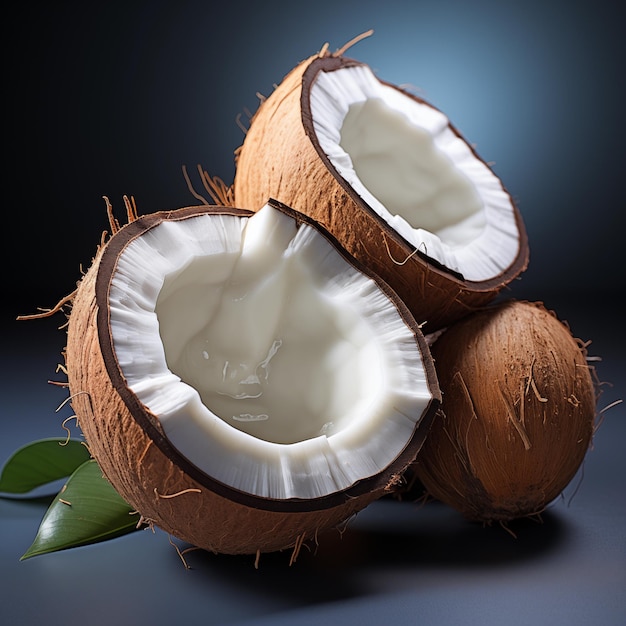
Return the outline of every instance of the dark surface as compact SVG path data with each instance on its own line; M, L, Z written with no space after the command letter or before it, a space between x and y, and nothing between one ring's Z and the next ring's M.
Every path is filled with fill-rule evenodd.
M581 472L542 517L542 521L526 520L510 525L515 537L498 526L487 528L465 522L457 513L438 503L423 505L386 500L374 503L352 521L345 532L323 535L314 551L303 550L295 564L289 567L290 552L262 556L257 570L252 557L237 557L191 552L185 556L191 569L187 571L164 533L146 530L104 543L18 561L33 540L47 503L0 500L0 622L4 624L107 625L224 624L317 624L323 623L398 624L526 624L619 626L625 622L626 604L623 593L626 581L626 459L623 448L626 437L626 405L621 404L606 411ZM36 438L65 435L61 422L72 414L67 406L56 412L67 393L45 381L64 379L54 373L64 337L51 320L5 324L1 338L6 366L2 380L2 431L0 457L4 460L18 447ZM570 310L577 327L596 327L593 355L603 353L603 360L597 364L602 379L616 384L605 387L599 403L600 410L619 398L626 375L623 346L616 343L618 318L597 325L593 317Z
M376 33L350 50L352 56L371 65L382 79L410 85L447 114L497 172L518 202L530 234L531 266L509 295L546 302L589 346L602 382L599 411L626 396L626 338L620 301L624 296L623 239L623 148L626 142L622 100L624 43L615 3L522 2L390 2L319 2L306 7L294 2L267 2L244 8L235 3L218 8L207 2L20 3L3 22L5 73L4 295L0 334L2 350L0 464L19 446L38 438L66 435L61 422L71 416L66 391L46 381L65 379L56 369L64 343L62 314L46 320L17 323L15 316L52 306L72 289L108 226L102 195L109 195L122 220L122 194L134 195L141 213L195 203L181 173L184 164L194 173L197 164L230 182L234 171L233 152L244 138L235 118L257 108L257 91L266 95L295 64L329 42L332 50L372 27ZM321 537L317 549L304 551L290 568L288 552L263 556L256 570L253 557L229 557L189 552L187 571L165 533L143 531L105 543L19 561L34 537L47 503L0 499L0 624L159 626L169 624L502 624L622 626L626 621L626 407L620 404L606 410L581 472L539 521L520 521L506 530L469 524L445 506L379 501L358 515L343 533Z

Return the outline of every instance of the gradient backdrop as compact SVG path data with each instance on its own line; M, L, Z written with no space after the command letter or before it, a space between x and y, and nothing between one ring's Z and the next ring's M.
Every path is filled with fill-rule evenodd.
M38 322L15 322L15 316L53 305L72 290L108 226L103 195L110 197L119 219L124 220L123 194L134 195L140 214L197 203L183 181L183 165L195 175L197 164L231 184L235 151L245 137L240 125L290 69L328 42L332 51L371 28L375 34L354 46L347 54L371 65L381 79L411 87L442 110L493 167L519 205L529 233L531 267L511 289L512 296L544 301L570 323L576 336L593 340L591 354L604 357L598 368L605 385L600 408L624 397L626 339L621 301L625 293L625 20L617 2L447 0L204 2L154 0L138 2L13 2L3 17L3 276L0 465L15 448L35 438L64 435L59 422L71 414L68 406L55 414L67 391L49 385L63 346L62 317ZM266 558L260 573L247 560L194 556L195 572L185 572L165 539L144 533L99 546L17 562L32 539L45 507L0 501L0 623L109 624L221 623L314 624L324 623L409 624L623 624L626 606L617 591L626 587L624 409L622 404L606 414L575 499L559 502L543 526L522 526L516 543L505 533L484 533L447 514L375 507L362 514L344 539L286 569L284 555Z
M233 153L244 138L236 120L257 108L257 92L266 96L293 66L328 43L333 50L371 28L375 34L352 48L348 54L371 65L383 80L410 85L442 110L494 168L520 206L530 235L531 264L521 286L522 294L542 299L557 291L606 303L614 297L618 277L624 290L623 244L626 201L622 188L626 139L624 119L624 29L617 3L537 0L519 2L459 1L260 2L256 3L158 2L92 2L16 3L12 20L4 22L11 45L5 55L5 164L5 219L17 241L10 254L9 290L21 311L48 305L72 289L81 265L89 262L107 222L102 195L108 195L123 217L122 194L134 195L141 213L195 203L181 175L184 164L195 174L197 164L230 183L234 173Z

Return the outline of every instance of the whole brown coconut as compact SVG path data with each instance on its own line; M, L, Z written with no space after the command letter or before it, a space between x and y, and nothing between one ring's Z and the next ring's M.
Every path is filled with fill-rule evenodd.
M342 55L349 45L331 55L326 48L298 64L260 105L236 155L236 170L233 188L236 205L255 211L273 197L314 218L335 236L348 251L385 280L395 290L427 332L434 332L491 301L498 292L525 270L528 262L527 235L517 207L494 173L440 111L416 95L376 78L367 65Z
M596 398L595 387L585 353L568 328L540 303L509 301L471 315L445 331L433 344L432 351L443 395L442 405L425 444L407 475L418 479L429 494L459 510L469 520L485 522L504 521L540 513L570 482L582 463L591 441L594 428Z
M111 219L113 235L103 243L74 296L69 322L66 361L72 405L90 451L115 489L148 522L187 542L210 551L231 554L252 554L292 548L294 559L303 543L342 523L377 498L389 492L415 456L440 399L430 355L416 322L383 282L357 266L326 232L288 207L275 203L256 213L219 206L192 207L138 216L129 210L129 223L121 228Z

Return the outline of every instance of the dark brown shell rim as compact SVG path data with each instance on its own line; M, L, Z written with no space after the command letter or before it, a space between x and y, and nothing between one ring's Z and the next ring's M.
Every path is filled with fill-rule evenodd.
M303 73L300 105L303 127L306 135L328 170L354 202L370 214L379 224L389 237L423 262L429 265L433 271L440 273L466 287L471 285L471 291L488 291L502 286L502 278L508 276L517 276L527 267L529 255L528 240L526 228L517 206L511 195L501 182L503 190L508 196L513 208L518 236L518 252L513 262L497 276L481 281L466 281L462 274L448 267L417 249L382 219L356 192L352 187L337 171L320 145L314 129L310 100L312 88L319 72L331 72L341 69L353 67L368 67L365 63L347 57L330 55L313 58ZM376 78L380 83L400 92L410 99L444 114L430 103L396 85ZM488 166L472 146L452 123L448 121L449 129L467 145L476 159Z
M387 284L351 256L330 233L310 218L271 198L268 203L275 208L294 218L298 224L308 224L314 227L351 263L359 270L374 280L395 305L400 315L413 332L422 357L428 386L432 397L413 434L403 450L388 467L375 475L364 479L343 490L322 497L311 499L277 499L267 498L244 492L223 483L208 475L193 464L172 445L165 435L156 415L152 414L127 385L115 353L111 332L109 298L111 282L117 266L117 259L129 243L165 221L172 220L178 221L209 213L247 217L253 215L252 211L215 205L187 207L171 211L163 211L143 216L126 225L109 240L102 254L96 280L96 294L98 337L101 352L108 376L135 421L162 453L191 478L211 491L232 501L257 509L284 512L307 512L332 508L358 496L388 487L391 479L402 472L413 459L422 445L441 400L441 395L430 351L416 321L402 302Z

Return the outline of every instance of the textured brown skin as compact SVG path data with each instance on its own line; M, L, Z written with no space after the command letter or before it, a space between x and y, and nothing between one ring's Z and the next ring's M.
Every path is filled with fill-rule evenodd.
M418 252L369 207L336 171L319 145L313 129L309 101L310 88L319 72L363 64L341 56L315 55L302 62L289 73L271 95L262 102L252 119L244 141L236 153L237 164L233 188L236 205L251 210L260 209L271 196L301 212L311 216L333 234L348 251L385 280L407 305L419 323L426 323L425 332L432 332L442 328L490 302L501 290L527 268L529 254L526 230L518 210L514 205L519 238L519 249L515 261L499 276L480 282L469 281ZM424 101L390 84L415 101ZM460 137L460 133L451 125L452 130Z
M208 211L247 215L251 212L228 208L202 206L144 216L122 228L99 250L89 270L79 284L69 319L66 359L72 406L91 453L107 478L124 499L139 512L146 523L152 523L180 539L212 552L231 554L256 554L300 546L303 540L315 539L319 533L336 527L369 504L392 490L409 463L414 459L438 405L440 396L429 351L415 323L416 338L422 350L434 398L412 440L400 456L385 471L340 493L310 501L286 500L269 500L243 493L217 482L190 464L173 449L164 435L158 421L126 386L111 341L108 303L108 289L117 258L129 241L166 219L181 219Z
M471 315L444 332L431 348L443 395L440 412L415 463L409 470L432 496L458 509L470 520L486 522L510 520L539 513L569 484L582 463L591 442L595 422L596 388L584 350L574 338L567 326L541 304L512 300Z

